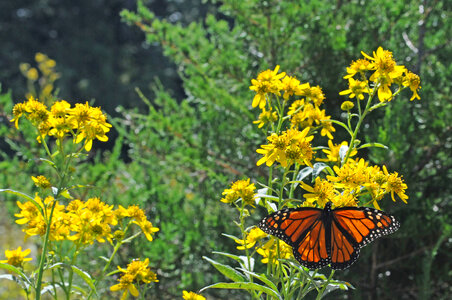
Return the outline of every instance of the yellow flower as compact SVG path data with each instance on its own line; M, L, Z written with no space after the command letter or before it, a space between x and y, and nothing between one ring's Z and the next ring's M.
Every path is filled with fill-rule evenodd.
M326 161L337 162L337 163L341 162L341 150L343 153L345 157L345 154L348 149L348 142L344 141L340 144L335 144L330 140L328 140L328 143L329 149L325 149L321 150L327 155L327 158L322 159L322 158L315 159L318 161ZM357 153L356 149L353 149L350 154L349 156L352 157L356 155Z
M259 228L254 226L246 236L246 239L242 240L235 240L235 242L241 245L236 248L239 250L243 250L252 248L256 243L257 241L262 239L268 236L268 235Z
M297 113L304 107L305 103L303 99L299 99L301 100L295 100L291 105L287 114L288 115L290 116L296 113Z
M183 299L186 300L206 300L206 298L201 295L195 293L190 291L190 292L184 290L183 293Z
M27 225L27 227L23 230L27 236L31 236L38 235L43 236L46 232L47 222L46 218L49 216L52 205L55 200L53 197L49 196L43 200L36 194L34 199L35 203L28 201L24 203L17 202L17 204L21 210L20 213L14 215L18 218L15 223L22 225ZM69 236L70 232L69 224L70 224L69 218L65 212L65 207L57 201L54 209L50 231L49 235L49 239L53 241L64 240Z
M133 223L137 224L141 229L148 241L152 241L153 239L153 235L154 233L159 231L159 228L155 227L153 227L153 225L150 221L146 220L141 220L143 221L134 221Z
M256 188L253 182L250 185L250 180L249 178L246 180L240 180L233 182L230 189L225 189L222 194L225 197L219 201L226 203L233 203L239 199L243 199L242 200L245 205L255 206L255 190Z
M282 84L281 79L286 75L285 72L278 74L278 72L280 67L281 66L277 65L274 70L267 70L262 72L258 74L257 79L252 79L250 89L256 92L256 94L253 100L252 105L253 108L259 106L262 110L266 103L266 97L265 99L267 93L272 93L280 97L280 92L282 88Z
M153 282L158 282L156 274L149 269L148 265L150 260L146 258L145 261L135 260L128 264L127 269L123 269L118 266L118 269L124 274L118 279L119 283L110 287L110 290L114 292L117 291L124 291L122 295L121 299L126 299L129 292L135 297L139 297L139 292L135 285L143 284L147 284Z
M50 188L51 187L51 183L50 182L45 176L41 175L40 175L36 177L32 176L31 177L37 187L44 189Z
M282 83L282 90L284 91L283 98L286 100L288 100L290 96L297 95L301 95L302 92L300 88L300 81L296 79L295 75L294 77L287 76L283 78Z
M362 81L356 80L352 78L349 78L349 89L340 92L339 95L346 95L350 93L349 98L359 98L357 99L362 100L364 99L364 95L362 94L366 93L368 94L372 91L368 88L368 84L366 81Z
M358 73L364 74L367 71L372 70L374 69L374 65L369 61L365 59L358 59L357 61L353 61L350 66L346 68L348 74L342 78L347 79L351 78L354 76Z
M269 137L267 137L269 144L260 146L262 148L255 151L258 153L264 155L257 163L258 166L265 162L267 166L271 166L276 161L280 163L282 167L286 167L291 164L296 163L312 166L311 159L312 161L313 151L310 143L314 136L307 136L310 128L306 128L301 132L296 129L290 129L278 135L274 133Z
M312 204L317 201L318 207L323 208L327 202L334 198L338 192L334 189L334 185L330 182L319 177L316 177L314 187L312 187L303 182L300 183L302 188L309 192L303 195L303 196L308 202Z
M328 175L327 178L329 181L334 182L335 188L343 188L354 189L363 185L367 182L366 170L368 163L363 159L356 160L349 158L347 162L339 168L338 166L334 166L333 169L337 175L333 176Z
M273 237L271 237L267 242L255 251L264 258L260 261L265 264L270 263L278 265L279 263L279 259L289 259L293 257L293 252L291 247L282 241ZM277 249L279 243L279 252L280 256L278 258L278 251Z
M396 64L395 60L393 59L392 52L385 50L380 46L375 53L375 50L372 57L363 52L361 52L363 56L372 61L375 71L370 78L370 80L376 83L378 87L378 97L381 102L388 101L392 100L392 92L390 87L394 80L402 76L403 72L406 70L404 66L400 66Z
M84 147L86 151L90 151L92 146L92 142L95 138L101 141L108 141L106 134L112 126L106 122L106 117L98 107L92 107L86 102L85 104L81 104L77 103L74 108L70 109L69 114L69 118L68 122L75 125L73 129L77 129L77 134L76 138L75 143L79 143L85 139Z
M345 190L340 193L335 195L331 200L332 203L334 208L354 206L358 206L357 199L354 190Z
M410 101L414 100L415 98L419 100L420 100L420 97L417 92L421 87L420 84L420 77L417 75L411 72L407 72L403 80L403 86L409 87L410 89L413 93L412 98L411 96Z
M30 249L27 249L23 251L22 252L22 248L19 246L17 249L13 250L6 250L5 252L6 260L0 260L0 263L6 263L16 267L21 267L24 262L30 261L33 259L31 258L27 258L31 251Z
M114 213L112 205L108 205L100 200L100 199L96 197L94 198L89 198L85 203L77 199L70 202L66 208L68 217L70 220L72 235L67 238L78 244L92 244L96 241L102 243L106 241L106 239L111 242L113 236L111 232L111 226L117 224L116 214Z
M258 128L262 128L265 124L270 123L272 123L278 120L278 117L277 112L273 111L271 107L268 111L264 108L263 107L262 110L261 114L259 115L259 119L255 121L253 121L254 124L258 124Z
M386 166L383 166L383 171L384 173L387 177L387 181L383 184L383 188L385 188L386 192L390 192L392 200L395 202L395 199L394 194L397 194L402 201L406 203L407 203L408 196L405 193L406 188L407 190L407 186L403 181L403 180L402 176L399 177L397 172L396 172L389 174L387 170Z

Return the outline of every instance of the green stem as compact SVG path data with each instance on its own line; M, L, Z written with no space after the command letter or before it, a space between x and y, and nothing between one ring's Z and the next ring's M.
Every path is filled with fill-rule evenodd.
M74 254L71 260L71 265L70 263L71 268L69 270L68 287L68 293L66 294L67 298L67 300L70 300L71 288L72 290L73 273L74 273L72 267L73 266L77 256L78 254L79 246L78 244L75 250Z
M316 300L320 300L321 299L333 276L335 272L335 271L333 268L332 270L329 277L328 278L326 282L319 293L316 298Z

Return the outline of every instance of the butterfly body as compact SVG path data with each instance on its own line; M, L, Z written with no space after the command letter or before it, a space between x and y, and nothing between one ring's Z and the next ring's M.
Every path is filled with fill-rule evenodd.
M280 210L266 217L260 222L259 227L265 232L281 239L293 248L294 257L303 265L311 269L317 269L330 264L332 269L345 269L355 262L359 255L360 248L366 245L380 236L389 234L397 230L400 225L393 217L379 210L366 207L344 207L335 209L331 208L331 202L327 202L324 209L305 207Z

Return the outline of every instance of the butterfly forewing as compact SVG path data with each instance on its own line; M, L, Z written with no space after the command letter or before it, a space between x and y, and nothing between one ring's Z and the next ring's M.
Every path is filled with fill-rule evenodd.
M379 210L366 207L343 207L345 208L340 208L333 211L333 218L335 223L349 234L361 248L381 236L390 234L396 231L400 226L393 216L391 216Z
M286 209L278 211L266 217L260 222L259 227L265 232L271 235L273 235L279 238L291 246L298 244L298 241L303 238L312 226L320 217L322 210L309 208L301 208L297 209Z

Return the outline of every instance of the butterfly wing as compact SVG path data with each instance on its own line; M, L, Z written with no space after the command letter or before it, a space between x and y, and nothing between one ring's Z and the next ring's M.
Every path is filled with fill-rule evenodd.
M393 217L379 210L366 207L344 207L332 210L331 231L331 267L334 269L345 269L355 262L359 255L360 248L366 245L381 236L390 234L396 231L401 226Z
M312 269L316 269L327 265L330 261L327 249L326 234L326 227L321 217L323 212L320 208L307 208L286 209L278 211L266 217L260 222L259 227L265 232L279 238L291 246L293 249L294 256L300 264Z

